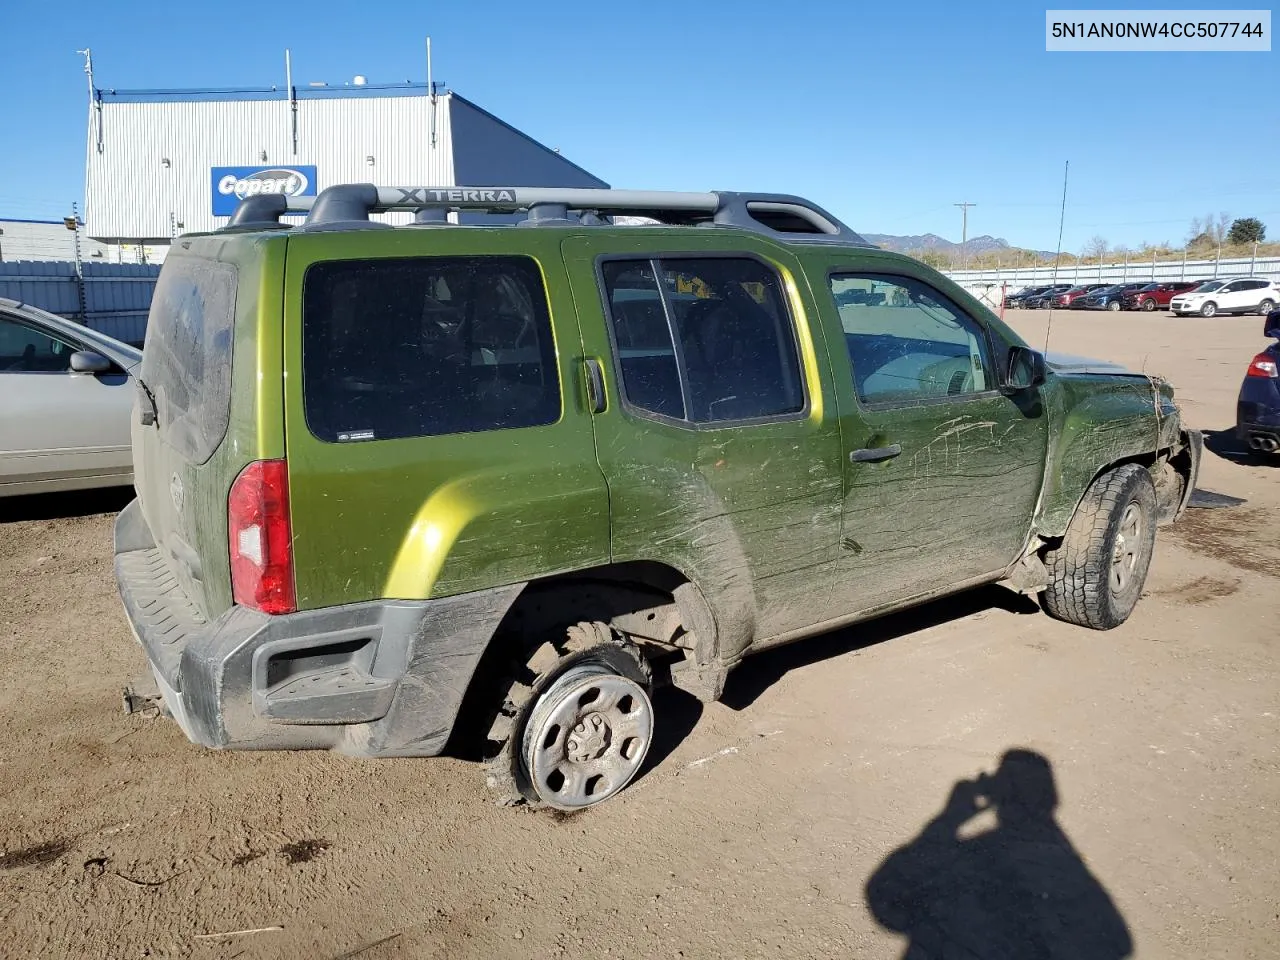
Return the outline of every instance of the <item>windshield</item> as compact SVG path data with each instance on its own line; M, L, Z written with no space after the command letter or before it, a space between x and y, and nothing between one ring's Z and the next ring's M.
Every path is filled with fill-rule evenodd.
M1226 280L1211 280L1213 281L1208 281L1195 288L1192 292L1209 292L1217 289L1225 284Z
M1119 292L1122 288L1118 286L1109 286L1099 290L1095 291L1098 295L1109 294Z
M1142 286L1138 292L1153 291L1158 290L1161 285L1157 283L1150 283Z

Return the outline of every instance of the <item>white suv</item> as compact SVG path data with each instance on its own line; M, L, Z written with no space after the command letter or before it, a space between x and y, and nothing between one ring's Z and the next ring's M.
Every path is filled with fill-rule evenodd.
M1221 313L1268 313L1280 300L1280 285L1275 281L1246 277L1208 281L1192 290L1172 298L1170 308L1175 315L1199 314L1204 317L1211 317Z

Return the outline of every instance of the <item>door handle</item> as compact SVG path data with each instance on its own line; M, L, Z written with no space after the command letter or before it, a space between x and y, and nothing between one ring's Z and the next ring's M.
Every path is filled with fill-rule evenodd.
M587 357L584 361L586 367L588 396L590 411L594 414L603 413L606 408L606 395L603 371L599 360L594 357Z
M855 462L876 462L890 459L902 454L901 444L895 443L889 446L874 448L864 448L855 450L850 453L850 461Z

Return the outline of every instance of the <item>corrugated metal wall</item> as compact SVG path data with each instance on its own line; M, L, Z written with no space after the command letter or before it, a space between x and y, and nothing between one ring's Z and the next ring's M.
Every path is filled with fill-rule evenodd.
M64 222L0 219L0 261L35 260L74 260L74 254L75 233L67 229ZM81 231L81 256L86 259L92 258L106 261L109 251L105 245L84 236Z
M142 344L147 316L160 267L153 265L97 263L84 263L83 268L85 310L81 311L80 292L74 262L0 262L0 297L21 301L79 322L128 343Z
M431 100L427 95L305 98L298 101L298 145L293 151L289 100L221 100L146 102L103 101L102 110L102 152L98 152L92 122L88 150L85 221L88 235L103 239L163 239L177 233L209 230L226 223L226 218L212 216L212 166L316 165L318 190L335 183L374 182L381 184L454 184L447 95L437 98L435 150L430 143Z

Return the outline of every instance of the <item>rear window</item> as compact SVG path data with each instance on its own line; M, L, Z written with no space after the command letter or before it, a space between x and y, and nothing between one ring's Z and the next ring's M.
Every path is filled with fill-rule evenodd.
M159 426L163 439L188 461L202 463L212 455L226 434L230 415L232 342L238 276L233 265L216 261L184 257L168 257L162 269L150 308L140 376L156 397Z
M480 256L331 261L311 265L304 279L303 390L307 426L321 441L338 442L416 437L528 427L553 423L560 417L561 395L545 287L538 265L528 257Z

